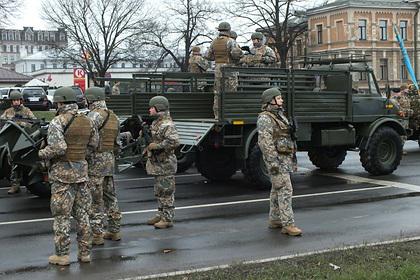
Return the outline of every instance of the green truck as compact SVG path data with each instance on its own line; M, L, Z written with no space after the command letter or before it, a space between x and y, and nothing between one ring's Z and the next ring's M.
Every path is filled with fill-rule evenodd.
M170 110L181 138L181 146L179 150L179 158L194 158L197 169L206 178L215 181L229 179L238 169L253 183L265 186L270 183L257 142L256 120L261 109L260 97L263 90L272 87L279 87L284 94L287 116L297 124L297 143L299 151L307 151L310 159L315 166L325 170L334 170L343 162L349 150L358 150L363 168L373 175L383 175L392 173L399 165L402 154L402 136L409 135L408 120L399 116L399 108L386 96L381 94L372 69L364 63L353 63L337 64L329 61L307 69L251 68L239 67L226 67L223 71L223 78L234 75L237 80L236 91L229 92L222 89L219 107L219 120L215 121L213 115L212 73L198 74L185 73L135 74L132 79L122 81L121 96L108 96L107 105L123 118L139 114L148 122L148 100L155 95L164 95L170 102L171 106ZM364 77L365 87L360 87L355 77Z

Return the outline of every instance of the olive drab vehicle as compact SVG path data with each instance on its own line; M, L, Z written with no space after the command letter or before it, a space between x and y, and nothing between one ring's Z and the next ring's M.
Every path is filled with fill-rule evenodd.
M175 122L181 140L180 157L193 157L198 171L207 178L213 180L224 180L230 178L237 170L241 170L250 181L260 185L270 185L269 179L257 143L256 119L261 109L261 93L266 89L277 86L284 95L286 114L297 127L296 133L298 150L307 151L310 159L314 165L323 170L335 170L344 160L348 150L358 150L363 168L373 175L383 175L391 173L398 167L402 154L402 145L401 136L407 135L407 120L400 117L398 107L393 105L387 96L381 95L373 72L365 60L352 57L347 59L318 59L311 69L287 69L255 67L223 67L223 78L231 76L229 72L234 72L237 79L237 87L232 91L226 91L223 82L219 109L219 121L214 120L212 109L213 93L210 86L213 82L213 73L194 74L188 73L134 74L132 79L122 80L122 94L118 96L110 96L107 100L108 107L121 116L140 115L148 122L148 100L157 95L164 95L171 103L171 115ZM198 88L198 84L206 84L209 86Z

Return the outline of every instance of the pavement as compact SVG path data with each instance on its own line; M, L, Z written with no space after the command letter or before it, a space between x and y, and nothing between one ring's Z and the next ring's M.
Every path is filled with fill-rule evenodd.
M252 186L238 173L229 181L221 183L210 183L192 168L186 173L176 175L176 219L174 228L160 231L146 225L146 221L155 211L156 203L153 193L153 180L140 169L132 168L116 176L116 183L123 216L122 238L120 242L106 241L104 246L94 247L91 264L78 264L77 259L77 249L74 230L72 234L71 265L63 268L49 265L47 259L53 252L52 222L48 201L23 192L15 196L9 196L4 182L0 182L0 279L126 279L177 271L196 269L278 257L361 244L420 236L420 223L417 218L420 210L420 183L419 164L420 150L417 143L409 141L404 147L407 152L397 170L392 175L373 177L362 169L357 152L350 152L341 167L334 173L321 172L311 165L305 153L298 153L299 171L293 175L295 221L304 230L303 236L296 238L282 235L279 231L267 227L269 190Z

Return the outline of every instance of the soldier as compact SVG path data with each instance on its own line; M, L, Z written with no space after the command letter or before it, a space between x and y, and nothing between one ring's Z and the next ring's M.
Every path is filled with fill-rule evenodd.
M262 66L271 65L276 62L276 55L274 51L269 47L263 44L263 40L264 36L261 32L254 32L251 37L254 46L250 50L250 54L243 57L240 62L247 65L252 66Z
M192 55L189 60L189 72L194 73L203 73L207 71L208 65L207 61L202 57L200 51L200 47L196 46L195 45L192 49Z
M291 126L288 121L283 112L283 100L279 88L271 88L266 90L262 94L262 112L259 114L257 123L258 133L258 144L262 152L264 161L269 173L272 184L270 199L269 228L281 228L281 232L293 236L301 235L302 231L294 225L294 216L292 208L292 187L290 177L290 173L296 170L297 166L294 157L296 150L296 145L291 136Z
M230 32L230 36L233 40L237 41L236 40L238 36L236 32L232 30Z
M149 175L153 175L155 179L154 193L158 201L158 213L152 218L147 221L148 225L153 225L158 229L165 229L173 226L174 210L175 175L177 168L177 159L174 153L179 144L179 137L176 129L169 112L169 102L164 96L155 96L149 100L149 112L150 116L157 117L153 122L151 126L151 142L146 149L148 159L146 165L146 170Z
M230 37L231 35L230 31L231 29L230 24L226 22L221 22L218 27L219 34L217 38L213 40L211 44L206 58L211 61L215 61L215 65L214 98L214 102L213 109L216 121L219 119L218 110L219 112L219 98L221 91L221 85L222 73L221 68L224 66L233 66L234 60L237 59L236 56L239 52L233 50L237 49L241 52L235 40ZM230 75L226 75L225 91L235 91L237 86L237 79L234 73L230 73Z
M88 164L86 160L88 149L95 150L98 143L98 137L90 120L84 115L78 113L78 109L75 92L69 87L62 87L55 92L53 101L57 104L57 115L49 124L47 139L47 146L38 152L39 158L47 162L51 187L51 210L54 220L53 225L55 248L55 254L49 257L49 263L59 265L69 265L70 239L70 218L72 214L76 222L78 249L78 260L82 262L90 262L90 244L91 230L89 220L89 214L91 206L91 196L87 186L88 176Z
M4 111L0 118L2 119L15 121L17 124L23 127L29 126L29 122L19 119L36 119L36 118L30 109L26 107L22 104L22 94L17 90L12 90L9 95L9 99L11 102L11 107ZM12 170L10 180L11 178L11 186L9 190L8 189L8 194L15 194L20 192L20 183L22 179L22 170L16 165L12 164Z
M115 160L114 151L117 145L117 141L119 126L119 122L117 117L111 110L107 109L104 89L97 87L91 87L86 90L85 94L89 104L90 111L88 117L93 123L96 130L99 135L99 140L98 149L88 157L89 171L89 179L88 186L92 196L92 211L90 217L90 221L93 235L92 242L93 245L104 245L104 239L116 241L121 239L120 229L121 225L121 215L114 185L113 175ZM103 218L104 220L104 206L106 210L108 222L108 228L106 233L104 233Z

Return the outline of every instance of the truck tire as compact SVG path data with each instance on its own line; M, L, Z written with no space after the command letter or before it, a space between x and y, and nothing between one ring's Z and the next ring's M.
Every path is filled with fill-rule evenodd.
M27 189L30 193L39 197L46 198L50 198L51 196L51 188L49 183L47 182L37 182L26 186Z
M319 148L313 148L308 151L308 155L310 160L314 165L322 170L326 170L329 171L337 169L342 163L345 159L347 153L346 149L339 147L321 147Z
M271 181L263 159L262 153L258 145L255 145L251 150L248 157L246 161L246 167L243 172L245 178L253 184L259 187L264 188L271 188Z
M181 173L186 171L187 170L194 164L195 158L195 152L191 152L185 153L178 152L176 153L177 159L177 173Z
M371 138L369 143L366 149L360 150L360 160L364 169L373 175L386 175L391 173L399 166L402 156L402 143L401 136L393 129L389 127L380 127L375 132Z
M196 165L198 172L208 179L212 181L221 181L230 179L237 170L236 166L235 151L234 149L224 148L220 148L216 149L211 147L206 147L201 151L197 151L196 161Z

